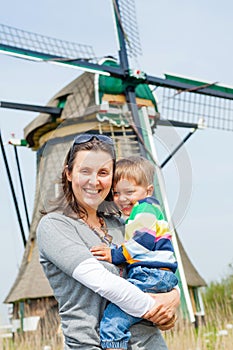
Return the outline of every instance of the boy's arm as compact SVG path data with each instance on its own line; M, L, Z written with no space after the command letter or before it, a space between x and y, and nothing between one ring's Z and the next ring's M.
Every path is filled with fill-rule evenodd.
M106 246L91 247L91 251L94 256L98 257L98 260L104 260L117 265L124 263L132 263L138 261L133 259L142 254L146 254L151 251L158 250L167 250L172 251L171 236L169 232L168 223L164 219L164 217L159 205L153 205L145 200L133 208L132 212L126 226L126 235L128 240L121 245L120 247L112 249ZM160 238L164 238L161 241Z
M95 256L96 256L98 260L107 261L114 264L115 265L119 265L126 262L127 259L126 258L123 253L123 249L122 246L118 247L111 248L107 246L103 245L99 246L95 246L90 249L90 250L94 257Z
M98 260L107 261L111 263L112 262L111 249L111 248L105 245L100 245L102 246L95 246L90 249L90 250L94 257L95 256L96 256Z

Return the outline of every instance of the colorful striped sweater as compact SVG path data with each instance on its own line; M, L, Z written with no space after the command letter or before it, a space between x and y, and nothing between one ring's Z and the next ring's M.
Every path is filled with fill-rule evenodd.
M113 264L118 265L124 263L128 263L128 269L134 266L144 266L152 268L159 268L168 269L175 273L177 267L177 263L175 258L174 251L171 240L171 235L169 231L168 223L165 219L160 207L159 202L153 197L147 197L139 201L135 204L130 215L125 224L125 242L120 247L111 249L112 260Z

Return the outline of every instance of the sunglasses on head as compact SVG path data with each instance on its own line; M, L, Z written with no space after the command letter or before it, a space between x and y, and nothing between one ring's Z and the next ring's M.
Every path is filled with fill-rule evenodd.
M79 134L81 135L77 135L74 139L73 146L76 145L85 143L94 140L92 139L97 139L98 141L106 143L112 146L113 146L113 140L109 137L105 135L99 134Z

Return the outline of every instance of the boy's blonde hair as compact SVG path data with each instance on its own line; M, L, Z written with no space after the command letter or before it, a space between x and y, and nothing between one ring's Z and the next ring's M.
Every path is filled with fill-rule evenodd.
M154 180L155 170L154 165L147 159L141 156L129 156L131 157L123 158L121 159L116 162L116 168L114 176L114 186L121 180L123 179L128 180L134 180L137 185L141 186L146 187L152 184L153 184Z

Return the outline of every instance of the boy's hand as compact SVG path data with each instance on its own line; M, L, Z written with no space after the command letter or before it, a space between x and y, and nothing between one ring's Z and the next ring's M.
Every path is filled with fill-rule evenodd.
M90 249L90 250L94 257L95 255L99 261L100 260L107 261L111 263L112 261L111 250L112 249L105 245L100 245L102 246L95 246Z

